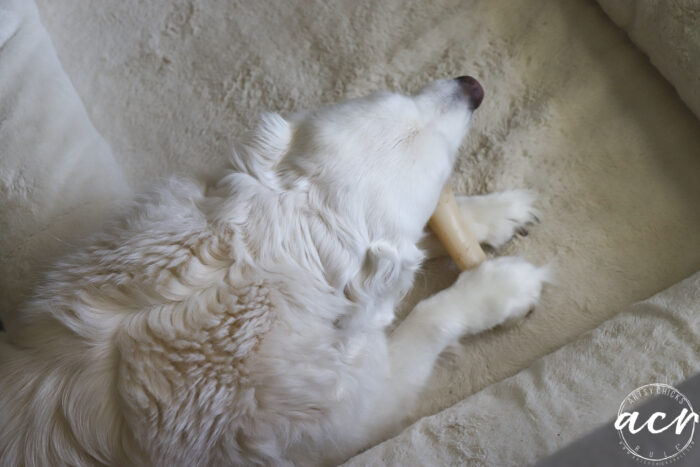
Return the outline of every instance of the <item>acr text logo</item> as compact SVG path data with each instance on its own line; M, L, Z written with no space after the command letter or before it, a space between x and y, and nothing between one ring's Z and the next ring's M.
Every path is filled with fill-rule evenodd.
M695 426L700 421L700 416L695 412L688 398L673 387L662 383L653 383L638 388L627 396L620 406L614 426L620 437L620 445L637 460L647 464L664 465L682 457L693 445Z

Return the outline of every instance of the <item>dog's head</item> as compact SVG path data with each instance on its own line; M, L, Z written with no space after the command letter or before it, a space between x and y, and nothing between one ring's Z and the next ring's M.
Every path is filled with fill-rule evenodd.
M286 119L274 114L265 116L257 131L253 150L266 161L266 172L273 174L268 181L284 188L306 190L328 206L349 214L373 231L373 221L399 234L420 233L435 207L441 190L452 169L458 149L467 132L473 112L481 102L484 91L475 79L465 76L454 79L436 81L412 96L381 91L364 98L354 99L308 112L301 112Z
M287 253L303 262L318 257L327 280L336 286L345 287L346 295L358 303L383 297L399 297L409 285L423 255L416 246L453 167L458 149L468 130L472 115L483 99L483 89L472 77L464 77L434 82L412 96L383 92L283 118L276 114L266 114L245 147L234 153L232 162L237 170L253 177L260 188L266 187L263 198L274 204L264 208L258 201L257 211L264 210L270 215L281 201L285 213L294 217L268 225L267 235L249 237L278 249L281 242L291 250ZM299 250L303 241L278 240L298 230L311 237L313 251L307 255ZM295 229L287 229L284 234L275 224L294 223ZM310 213L305 225L297 216L302 212Z

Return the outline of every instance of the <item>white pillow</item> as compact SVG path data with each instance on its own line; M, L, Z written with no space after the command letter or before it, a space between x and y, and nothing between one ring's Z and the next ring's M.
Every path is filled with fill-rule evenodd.
M120 169L113 158L110 148L93 127L82 103L58 60L51 41L40 21L34 0L0 0L0 316L6 327L12 326L13 314L35 284L44 264L69 249L72 236L83 235L101 224L114 201L127 193L127 185Z

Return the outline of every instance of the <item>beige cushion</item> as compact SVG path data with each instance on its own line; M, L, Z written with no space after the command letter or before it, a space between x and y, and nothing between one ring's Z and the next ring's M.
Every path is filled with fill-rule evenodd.
M50 39L40 22L33 0L3 0L0 4L0 314L6 326L10 326L18 305L35 284L43 264L69 249L74 235L81 235L98 227L113 199L126 193L126 183L109 147L92 126L84 107L57 59Z

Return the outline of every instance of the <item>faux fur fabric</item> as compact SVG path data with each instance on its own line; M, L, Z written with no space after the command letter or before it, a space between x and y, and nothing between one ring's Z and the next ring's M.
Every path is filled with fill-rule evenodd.
M654 382L676 385L700 371L700 271L689 278L649 299L628 307L614 318L512 377L492 385L443 412L420 420L393 439L380 444L347 462L345 466L390 465L482 465L486 466L529 465L545 457L616 416L620 404L629 393L640 386ZM605 465L627 465L628 454L621 447ZM610 437L618 438L616 432L610 429Z
M84 107L59 62L46 30L42 27L34 2L23 0L0 0L0 317L6 326L12 326L14 310L31 292L40 270L50 261L71 248L72 235L96 229L109 214L111 202L127 193L127 186L119 165L115 162L110 148L92 126Z
M39 10L61 60L97 129L109 143L128 180L139 189L152 185L154 180L175 172L206 179L220 170L234 142L263 109L291 112L382 88L411 91L436 78L472 74L484 85L486 96L456 166L453 182L456 192L475 193L528 186L539 192L542 223L527 238L513 243L502 253L521 254L536 263L554 265L559 283L545 294L541 308L522 325L473 338L454 351L435 374L414 417L434 413L478 390L516 372L612 316L620 308L675 283L700 268L700 189L699 124L667 83L594 2L537 0L522 2L499 0L382 1L280 2L161 0L146 3L138 1L38 0ZM3 297L15 303L19 300L11 272L53 251L46 236L32 248L17 249L25 231L40 231L37 223L21 229L46 198L18 197L19 185L10 184L2 196L3 235L3 251L19 252L2 258ZM447 260L426 265L423 276L403 308L453 282L457 272ZM36 151L30 146L11 151L3 149L3 158L34 160ZM13 215L6 215L7 199L22 199ZM77 223L70 223L57 239L76 232ZM91 220L94 213L79 208L79 220ZM47 135L36 130L31 138L42 142ZM57 159L48 165L55 170L65 166ZM51 200L65 200L58 191Z
M604 10L619 27L626 31L633 42L648 55L651 61L673 85L681 97L695 114L700 118L700 4L695 0L597 0Z

